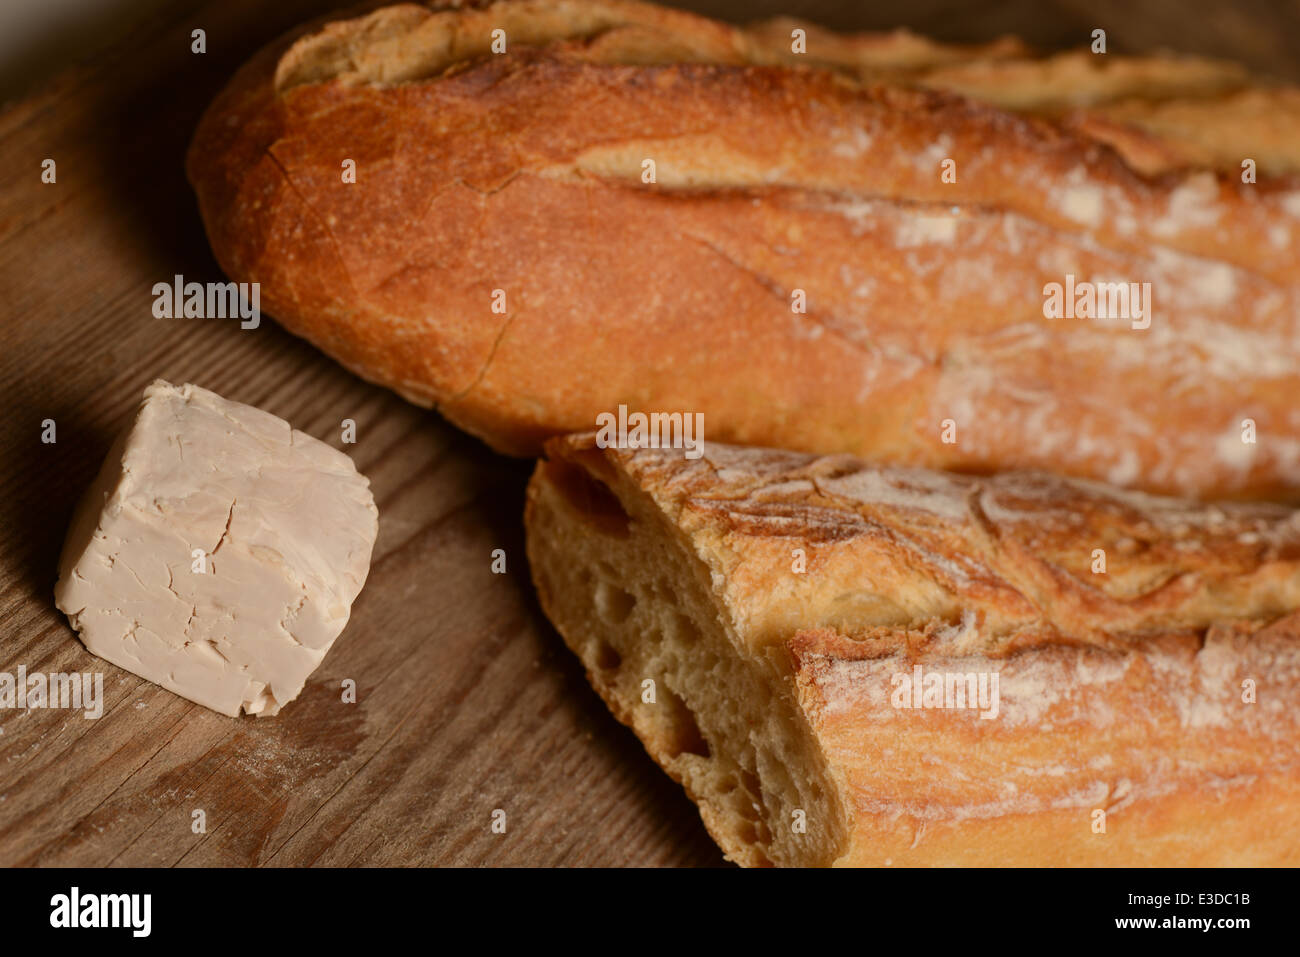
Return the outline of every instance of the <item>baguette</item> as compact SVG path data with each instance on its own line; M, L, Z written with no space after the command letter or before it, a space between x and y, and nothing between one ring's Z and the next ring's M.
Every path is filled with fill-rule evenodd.
M187 163L216 259L234 280L259 283L266 311L359 374L432 408L507 454L536 455L547 436L588 428L620 403L649 411L703 411L712 439L971 471L1040 467L1142 489L1221 497L1292 497L1300 491L1300 160L1296 91L1251 83L1238 68L1192 58L1032 57L1015 40L959 49L900 34L839 39L810 28L808 55L790 52L790 23L745 30L664 8L612 0L505 0L480 8L400 5L306 28L264 51L241 70L202 118ZM1045 318L1044 289L1067 278L1151 284L1149 329L1125 321ZM1240 161L1259 146L1260 182L1240 183ZM505 30L507 53L490 53L494 29ZM943 160L956 160L957 182L941 181ZM655 160L655 182L642 182L644 160ZM356 163L356 183L341 178L347 160Z
M743 865L1300 865L1300 758L1295 747L1300 706L1300 513L1275 505L1201 505L1036 473L1009 473L983 478L711 443L698 461L668 449L599 449L591 435L552 439L529 485L526 512L528 557L541 604L616 717L635 731L654 760L683 785L728 858ZM899 690L919 669L968 689L971 700L936 698Z

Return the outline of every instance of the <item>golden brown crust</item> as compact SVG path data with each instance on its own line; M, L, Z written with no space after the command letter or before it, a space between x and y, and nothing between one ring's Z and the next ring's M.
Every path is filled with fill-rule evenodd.
M840 865L1293 866L1300 860L1300 837L1277 825L1300 808L1300 763L1293 744L1300 729L1300 614L1263 628L1259 623L1216 625L1203 632L1171 632L1119 652L1090 647L1045 647L994 660L972 655L953 657L914 648L890 656L830 632L802 633L791 642L802 706L831 762L843 777L856 823ZM896 675L914 674L918 665L924 673L998 675L997 714L986 721L974 709L895 708ZM890 747L902 735L913 744L904 754Z
M932 651L1000 656L1022 648L1065 642L1119 649L1174 628L1203 629L1224 620L1271 618L1300 607L1300 513L1278 505L1229 503L1205 505L1040 473L1010 472L981 477L871 464L846 456L818 456L707 443L702 457L693 461L672 450L597 449L589 433L550 440L545 451L550 458L598 460L650 495L707 559L719 581L723 600L757 623L751 633L757 646L810 626L789 600L809 588L815 603L868 590L891 599L893 609L874 608L872 627L919 629L939 620L956 624L965 612L977 615L978 631L944 631L953 644ZM803 549L808 578L791 578L791 551Z
M1208 168L1240 171L1246 160L1253 161L1259 176L1294 174L1297 169L1296 130L1300 128L1300 90L1286 87L1269 89L1246 88L1203 99L1177 99L1154 103L1141 98L1122 99L1083 113L1074 119L1082 131L1117 147L1136 168L1143 169L1132 160L1138 147L1128 145L1140 137L1163 146L1165 153L1162 163L1145 167L1151 172L1182 168ZM1098 125L1090 129L1089 121Z
M605 485L634 516L648 503L675 533L665 535L643 521L619 533L655 537L664 562L696 564L711 583L711 608L734 637L737 656L785 664L771 679L776 691L788 684L849 818L840 864L1271 865L1300 863L1300 840L1276 827L1300 808L1300 761L1294 751L1300 701L1300 517L1275 506L1197 505L1042 475L1012 474L982 478L870 465L849 459L710 445L694 463L673 450L599 450L589 435L548 442L549 462L569 463ZM899 707L896 677L922 672L999 678L995 715L983 719L975 708ZM529 555L579 563L588 560L573 549L554 551L555 501L542 495L559 473L540 467L529 490ZM621 699L606 670L587 660L592 682L667 769L673 766L663 737L645 733L636 704ZM583 626L535 563L543 606L572 645ZM566 528L593 541L611 532L580 517L596 504L575 502ZM726 821L709 825L729 852L743 853ZM1098 547L1106 551L1105 572L1093 573Z
M1288 397L1300 389L1300 187L1284 176L1242 186L1234 174L1189 169L1148 178L1085 129L1131 153L1141 171L1184 167L1195 145L1150 134L1120 97L1162 70L1159 60L1118 66L1091 79L1093 124L1006 112L937 90L861 85L859 77L957 88L952 71L1016 63L1006 47L965 50L861 38L820 54L833 70L788 66L775 38L640 4L569 0L535 24L537 4L508 0L478 12L395 7L276 45L244 68L205 116L190 152L189 170L218 260L235 279L260 282L266 311L356 371L442 413L503 451L531 455L548 435L585 428L620 402L706 412L714 438L820 451L841 450L969 471L1041 466L1150 489L1208 494L1291 495L1300 485L1300 414ZM1069 274L1153 282L1153 328L1043 318L1043 285ZM1192 60L1170 72L1169 88L1196 102L1239 81L1233 70ZM504 56L473 56L498 20L526 36ZM1149 121L1165 129L1194 127L1169 109ZM939 162L956 158L958 182L940 182ZM941 422L953 418L961 434L954 445L941 441ZM1295 144L1269 143L1264 172ZM656 159L657 183L640 183L642 159ZM1259 443L1239 441L1244 418L1255 421ZM807 313L791 312L794 290L807 293ZM346 159L357 163L357 183L340 181ZM506 292L506 313L491 310L496 289ZM543 39L579 21L576 37Z
M1168 55L1132 57L1093 54L1079 49L1044 58L1020 57L993 60L981 59L938 66L925 72L922 82L929 87L946 90L1006 109L1049 115L1072 109L1099 108L1116 101L1175 102L1195 101L1241 89L1254 82L1244 68L1236 64L1188 56Z

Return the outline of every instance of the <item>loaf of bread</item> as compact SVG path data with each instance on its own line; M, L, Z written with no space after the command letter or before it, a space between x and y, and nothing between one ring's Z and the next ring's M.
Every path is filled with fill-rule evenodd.
M1295 89L1255 84L1239 68L1200 59L1068 53L1037 58L1013 40L956 48L901 34L840 37L786 21L745 30L673 10L618 0L504 0L479 7L403 4L301 29L248 62L205 114L189 151L188 170L217 259L234 280L258 282L266 312L363 376L433 408L505 453L536 454L547 436L595 427L597 415L617 409L703 412L711 440L831 452L968 472L1041 467L1140 489L1224 497L1294 497L1300 485L1300 106ZM1058 318L1047 300L1088 284L1115 284L1100 318ZM1258 181L1242 182L1249 159Z
M590 436L552 439L529 487L526 519L529 561L544 609L610 708L698 804L705 824L731 860L748 865L1300 865L1300 613L1300 513L1274 505L1204 505L1026 471L986 478L710 443L698 460L671 449L601 450Z

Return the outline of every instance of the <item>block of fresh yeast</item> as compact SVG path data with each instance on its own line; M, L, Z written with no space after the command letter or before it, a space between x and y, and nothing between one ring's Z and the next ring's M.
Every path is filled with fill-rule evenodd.
M352 604L366 580L377 529L377 510L368 484L348 456L267 413L189 384L177 387L159 379L148 387L133 424L118 439L77 510L62 555L55 598L90 652L199 704L228 715L271 715L296 697L348 622Z

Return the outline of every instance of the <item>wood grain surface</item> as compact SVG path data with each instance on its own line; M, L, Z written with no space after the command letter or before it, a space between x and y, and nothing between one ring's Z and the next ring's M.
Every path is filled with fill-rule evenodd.
M232 320L156 320L151 287L178 273L198 282L218 279L181 166L185 147L202 108L239 63L283 29L331 7L321 2L194 1L134 7L92 24L74 25L33 52L18 95L0 112L0 454L0 671L103 671L106 703L98 721L61 710L0 710L0 865L715 865L723 862L689 801L647 758L635 738L611 718L539 611L528 581L520 518L529 463L501 458L427 413L355 378L268 320L248 331ZM370 575L346 630L302 694L276 718L230 720L88 655L52 602L57 560L71 511L148 382L157 377L199 385L269 411L339 448L341 420L356 419L359 442L346 448L374 488L381 524ZM978 40L1013 31L1048 47L1078 43L1100 24L1116 50L1177 49L1235 57L1266 73L1297 79L1300 5L1085 2L920 3L704 3L695 8L736 20L788 12L843 28L915 27L949 40ZM347 677L358 682L358 703L342 704L339 684ZM208 53L190 53L190 30L207 30ZM57 160L57 184L39 181L44 158ZM495 547L507 552L508 575L490 571ZM44 419L57 422L57 443L40 441ZM506 834L490 830L496 808L507 812ZM202 809L207 833L192 832L192 812Z

